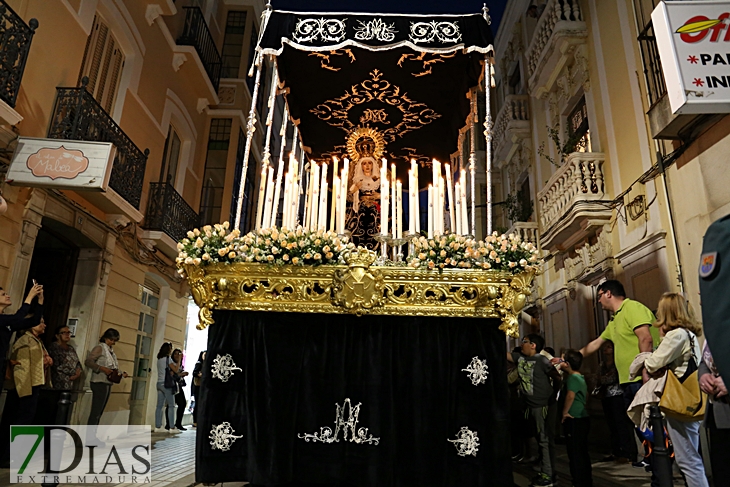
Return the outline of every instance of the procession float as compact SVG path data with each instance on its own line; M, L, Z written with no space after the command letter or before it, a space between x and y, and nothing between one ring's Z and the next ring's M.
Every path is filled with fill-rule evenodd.
M249 114L236 220L192 230L180 243L177 263L199 308L200 329L210 325L208 351L199 400L196 478L198 482L248 481L253 485L452 486L512 486L510 455L507 447L509 411L504 354L505 335L517 335L518 317L540 265L537 248L515 236L492 232L491 192L480 198L476 191L491 187L491 136L490 91L493 49L488 10L472 15L418 15L286 12L266 9L250 75L255 80ZM246 179L253 145L261 143L257 187ZM263 98L266 117L257 121L257 99ZM277 124L276 109L284 101L284 116ZM477 213L477 202L484 198L487 204ZM252 231L241 233L242 220Z

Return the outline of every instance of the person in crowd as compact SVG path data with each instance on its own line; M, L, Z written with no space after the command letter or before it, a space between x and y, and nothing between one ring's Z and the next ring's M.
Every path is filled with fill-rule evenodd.
M507 353L507 361L517 364L520 383L520 392L524 397L530 416L534 419L538 433L538 445L541 455L540 474L532 480L532 485L539 487L552 487L554 483L554 454L555 418L550 416L550 412L556 410L548 406L555 403L557 394L560 389L561 381L560 374L547 358L539 354L544 346L544 338L537 334L528 334L522 339L521 354Z
M592 487L592 470L588 447L588 436L590 428L590 418L586 407L587 399L587 387L584 376L580 373L583 357L581 353L575 350L567 350L564 355L561 367L566 373L566 389L565 400L562 412L562 419L566 440L566 444L573 487Z
M43 290L43 286L34 282L20 308L13 314L3 314L6 309L13 304L8 292L0 287L0 370L0 374L6 374L6 358L13 332L31 328L39 324L42 316L44 299Z
M603 357L600 367L599 386L595 392L601 399L604 415L609 428L611 447L611 454L602 461L614 461L618 463L630 463L636 461L638 450L634 439L633 426L626 413L626 408L623 397L623 390L620 386L618 374L614 360L614 349L613 342L607 340L602 347Z
M657 319L654 325L664 337L656 350L644 362L644 367L650 375L663 374L670 369L681 381L697 369L701 354L698 338L702 333L701 327L693 317L685 298L677 293L665 293L659 301L657 312ZM710 487L705 473L702 457L699 452L699 431L702 420L683 421L666 415L667 429L674 448L675 459L686 480L687 487Z
M9 361L12 371L5 383L5 387L8 391L5 412L3 419L3 430L6 435L1 446L3 453L1 462L4 466L9 464L9 430L11 425L24 425L33 424L41 388L45 384L50 383L50 368L52 360L39 336L45 332L46 325L41 316L40 322L21 335L15 342L11 350Z
M200 352L198 360L195 365L193 371L193 382L191 386L191 399L195 398L192 412L193 416L193 426L197 428L197 415L200 399L199 391L202 379L202 375L204 364L206 357L206 351Z
M113 350L113 346L117 343L120 338L119 332L113 328L109 328L104 333L99 340L99 344L90 351L85 361L85 365L91 369L90 385L92 392L92 402L90 414L87 423L89 425L98 425L109 398L111 389L113 383L110 379L110 375L118 374L119 367L117 358ZM122 379L128 377L127 372L121 372Z
M723 481L730 479L730 401L727 388L722 377L720 376L706 340L703 350L702 358L699 368L699 379L700 387L709 397L709 402L706 409L704 423L707 433L709 445L709 453L712 475L716 487Z
M171 359L171 355L173 348L172 343L166 342L161 347L157 355L157 382L156 386L158 391L157 404L155 414L155 425L154 432L163 432L162 424L163 408L167 404L167 420L170 425L174 424L175 395L178 388L175 376L179 369L177 364ZM170 433L176 433L180 431L175 428L165 429ZM171 376L166 386L166 374Z
M175 395L175 402L177 406L176 413L176 419L175 426L178 430L183 431L187 430L182 425L182 420L184 416L187 402L183 389L186 383L184 378L190 374L183 370L183 354L182 350L176 348L172 353L172 361L178 366L178 370L175 374L178 386L178 391ZM169 413L166 417L166 429L170 430Z
M651 326L655 320L653 313L644 305L637 301L627 298L623 285L618 280L607 280L599 285L597 291L598 303L606 310L612 312L613 316L600 336L579 350L584 357L593 354L603 346L606 341L612 341L614 345L614 360L623 394L625 410L630 406L637 392L642 387L642 378L638 377L633 381L629 379L629 368L636 355L641 352L652 352L655 344L659 342L659 335L657 329ZM644 463L632 457L633 466L643 467ZM635 430L640 440L645 440L642 434ZM648 380L648 374L644 373L644 381Z
M41 390L40 408L36 417L36 424L56 424L56 415L58 403L62 392L69 392L73 390L75 381L82 376L82 367L74 347L69 343L71 339L71 330L63 324L55 333L55 340L48 346L48 352L53 362L51 368L51 386ZM60 423L65 425L65 420Z

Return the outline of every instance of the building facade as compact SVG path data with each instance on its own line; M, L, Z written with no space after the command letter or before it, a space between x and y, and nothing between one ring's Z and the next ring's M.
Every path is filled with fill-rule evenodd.
M523 323L523 332L539 331L556 351L581 347L601 333L609 317L596 303L596 286L604 279L619 279L625 286L628 296L655 310L663 292L685 291L695 308L699 307L697 271L703 234L711 222L730 211L727 185L723 183L721 152L727 149L730 121L721 115L673 116L669 110L660 62L651 25L651 12L658 2L650 0L620 0L612 2L593 0L510 1L496 38L495 175L496 226L538 243L546 260L545 272L537 278L529 314L538 319Z
M18 46L2 46L17 54L0 94L0 189L9 207L0 217L0 286L10 291L14 303L20 304L32 278L45 285L45 316L51 341L54 329L69 323L74 329L72 342L82 361L107 327L119 329L121 339L115 348L121 367L131 377L115 386L101 422L111 424L152 424L156 399L156 354L164 340L185 349L189 294L175 270L176 243L191 227L228 220L236 207L246 125L253 85L246 76L258 34L263 2L254 0L164 0L125 2L112 0L0 0L4 29L16 29ZM25 187L4 178L20 137L112 142L116 150L107 191L93 193L82 188L60 189L48 183ZM85 423L92 401L87 376L74 405L72 423ZM261 155L254 149L249 167L256 168ZM187 358L189 370L197 357Z

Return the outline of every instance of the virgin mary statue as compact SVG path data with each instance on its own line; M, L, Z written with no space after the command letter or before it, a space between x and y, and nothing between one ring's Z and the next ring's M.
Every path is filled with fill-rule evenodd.
M354 169L348 193L348 200L352 201L346 217L346 229L350 231L353 243L373 250L377 249L378 244L373 237L380 232L380 163L373 157L374 143L370 138L365 137L359 140L356 146L359 158Z

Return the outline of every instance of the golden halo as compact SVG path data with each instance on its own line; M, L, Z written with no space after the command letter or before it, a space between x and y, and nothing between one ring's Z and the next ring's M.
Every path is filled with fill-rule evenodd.
M373 156L376 160L380 160L383 156L385 145L385 141L382 133L369 127L359 127L351 132L347 138L347 152L353 164L359 160L360 156L356 149L357 142L362 138L369 137L374 141L375 145Z

